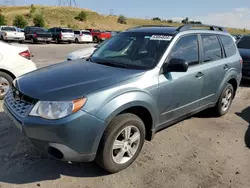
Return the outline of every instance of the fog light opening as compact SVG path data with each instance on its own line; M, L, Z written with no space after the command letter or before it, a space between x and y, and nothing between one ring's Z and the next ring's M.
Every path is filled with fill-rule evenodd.
M49 147L48 150L49 155L50 155L55 158L60 160L63 159L64 156L62 152L59 150L53 147Z

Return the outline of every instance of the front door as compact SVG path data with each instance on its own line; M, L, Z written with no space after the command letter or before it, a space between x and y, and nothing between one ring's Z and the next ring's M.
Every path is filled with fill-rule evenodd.
M202 92L203 78L204 73L200 69L199 50L198 35L190 35L184 36L178 40L171 50L168 60L172 58L178 58L186 60L189 64L188 72L171 72L159 75L159 88L158 105L160 113L159 122L160 124L164 124L170 121L189 113L198 108Z

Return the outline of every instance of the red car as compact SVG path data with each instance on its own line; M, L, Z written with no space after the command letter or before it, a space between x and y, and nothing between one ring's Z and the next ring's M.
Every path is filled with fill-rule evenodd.
M93 38L93 41L96 43L98 43L107 39L111 38L111 32L103 31L96 29L85 29L90 31Z

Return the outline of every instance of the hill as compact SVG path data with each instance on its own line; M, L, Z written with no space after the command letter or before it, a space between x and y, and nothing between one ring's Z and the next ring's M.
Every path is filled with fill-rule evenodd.
M142 25L163 25L165 24L171 26L180 26L180 23L165 23L158 21L147 20L145 19L127 18L127 24L121 24L117 23L118 16L101 15L96 12L90 10L79 8L69 7L49 6L45 6L35 5L36 9L36 13L42 13L45 19L46 27L60 26L67 27L69 26L75 29L80 28L78 29L91 28L95 28L107 30L123 30L133 26ZM28 15L30 10L30 6L0 6L1 11L4 16L6 16L7 24L12 25L14 16L20 14L24 15L27 19L30 25L32 25L32 18L29 18ZM233 28L228 28L228 31L234 34L249 34L250 30L237 29ZM87 14L87 21L83 22L77 21L75 18L81 11L85 11Z

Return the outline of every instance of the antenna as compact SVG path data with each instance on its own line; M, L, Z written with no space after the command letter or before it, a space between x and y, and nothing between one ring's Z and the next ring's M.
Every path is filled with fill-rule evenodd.
M5 6L10 5L15 5L15 0L4 0L4 5L7 5Z

